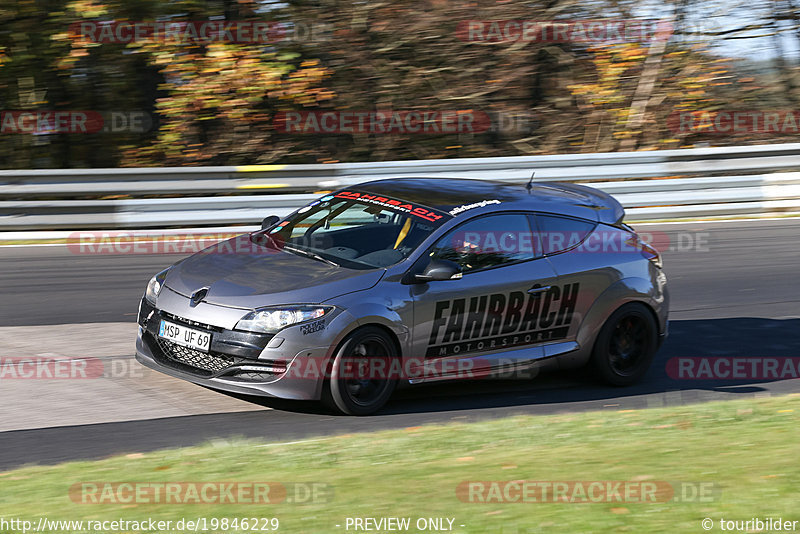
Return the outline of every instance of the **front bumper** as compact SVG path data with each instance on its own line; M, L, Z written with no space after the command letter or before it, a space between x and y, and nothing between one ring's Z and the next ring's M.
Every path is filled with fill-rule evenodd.
M241 332L198 322L155 308L143 299L140 307L139 328L136 345L136 359L144 365L165 374L214 389L246 394L296 400L318 400L321 394L322 376L311 376L291 372L291 365L297 358L325 360L327 353L327 346L300 350L291 349L292 343L274 343L279 340L273 335ZM178 345L158 337L158 329L161 319L213 333L210 350L206 353Z

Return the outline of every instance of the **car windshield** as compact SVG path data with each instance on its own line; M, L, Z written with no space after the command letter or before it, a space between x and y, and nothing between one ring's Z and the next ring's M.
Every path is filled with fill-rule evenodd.
M254 235L254 239L266 237L273 245L287 252L312 258L316 260L352 269L371 269L388 267L404 259L424 241L437 227L451 217L446 214L430 208L395 199L353 191L346 191L325 196L304 207L271 228Z

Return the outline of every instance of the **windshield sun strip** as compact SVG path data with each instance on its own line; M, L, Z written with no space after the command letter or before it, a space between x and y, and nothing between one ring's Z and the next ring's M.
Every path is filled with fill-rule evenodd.
M440 225L454 217L450 214L434 208L382 195L372 194L355 190L338 191L333 197L336 198L354 201L363 204L377 206L394 211L401 214L418 218L430 223Z

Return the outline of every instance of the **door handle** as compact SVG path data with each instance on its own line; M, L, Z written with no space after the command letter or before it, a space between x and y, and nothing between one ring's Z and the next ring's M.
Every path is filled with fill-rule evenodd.
M527 290L527 293L532 294L536 294L544 292L550 289L552 287L550 286L545 286L541 287L534 287Z

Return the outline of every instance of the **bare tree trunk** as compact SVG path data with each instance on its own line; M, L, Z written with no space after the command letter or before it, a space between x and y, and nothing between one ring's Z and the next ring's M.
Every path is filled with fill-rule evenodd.
M642 127L647 106L652 96L660 66L667 43L670 35L662 35L659 39L651 44L631 105L625 130L635 131ZM622 141L621 146L622 150L632 150L636 148L638 134L634 134ZM668 24L672 24L671 18Z

